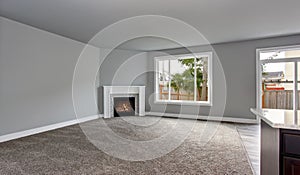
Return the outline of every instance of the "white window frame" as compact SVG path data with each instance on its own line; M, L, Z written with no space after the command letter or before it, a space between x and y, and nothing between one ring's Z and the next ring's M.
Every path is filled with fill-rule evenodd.
M293 86L294 84L293 91L293 109L295 113L297 113L298 103L299 103L298 99L298 95L296 95L298 90L298 65L298 61L300 64L300 57L290 58L281 58L269 60L261 60L260 57L260 53L268 52L272 52L280 50L280 51L299 50L300 50L300 45L293 45L291 46L284 46L278 47L262 48L256 49L256 98L256 108L260 110L262 109L262 97L261 99L262 93L262 86L261 82L262 76L261 68L261 64L266 63L276 63L293 62L294 64L294 73Z
M200 52L202 53L191 54L171 55L166 56L154 57L155 74L154 79L155 84L154 85L155 92L154 103L157 104L171 104L190 105L211 106L212 106L212 90L213 80L212 61L213 53L211 52ZM207 101L196 101L195 95L196 96L197 95L196 82L196 77L194 80L194 101L176 100L160 100L159 97L159 72L158 61L169 60L174 60L188 58L188 57L192 57L196 58L203 57L208 57L208 77L207 81L208 91L208 96ZM169 84L169 88L170 90L170 86ZM170 97L170 93L169 91L169 95Z

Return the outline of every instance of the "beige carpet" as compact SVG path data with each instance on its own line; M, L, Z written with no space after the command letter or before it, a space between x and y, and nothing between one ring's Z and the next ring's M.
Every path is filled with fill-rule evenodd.
M7 175L12 174L25 175L46 174L67 174L71 175L88 174L206 174L210 175L245 174L252 174L250 166L247 159L246 153L242 145L234 124L216 124L217 129L208 143L204 144L202 134L208 132L204 121L197 121L195 126L183 143L179 147L165 155L152 160L140 161L128 161L119 159L106 154L90 143L82 131L79 125L72 126L4 143L0 143L0 174ZM147 126L137 126L126 122L121 118L112 118L104 121L110 128L121 137L133 140L150 140L158 137L170 129L177 120L168 118L160 118L159 121ZM130 117L131 121L146 123L151 123L155 117ZM85 123L82 127L91 129L94 127L99 127L96 120L91 122ZM179 120L182 122L192 122L189 120Z

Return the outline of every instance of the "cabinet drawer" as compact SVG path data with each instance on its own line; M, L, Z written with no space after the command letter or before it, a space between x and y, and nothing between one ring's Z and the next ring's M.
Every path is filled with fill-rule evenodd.
M282 150L284 154L289 154L300 155L300 135L297 135L288 133L284 133L283 136L283 150Z
M299 175L300 173L300 159L292 158L288 157L284 157L283 160L284 165L283 166L284 168L283 169L284 175Z

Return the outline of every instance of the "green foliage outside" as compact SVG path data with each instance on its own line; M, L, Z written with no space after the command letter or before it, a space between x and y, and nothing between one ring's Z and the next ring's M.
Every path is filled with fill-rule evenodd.
M194 92L194 86L195 68L196 70L196 82L198 94L198 98L201 100L206 101L207 94L206 90L207 84L207 60L202 58L196 58L196 61L194 61L194 58L190 58L186 59L179 59L178 61L187 68L183 73L178 73L171 75L172 79L171 80L171 87L179 94L180 90L183 90L190 94Z

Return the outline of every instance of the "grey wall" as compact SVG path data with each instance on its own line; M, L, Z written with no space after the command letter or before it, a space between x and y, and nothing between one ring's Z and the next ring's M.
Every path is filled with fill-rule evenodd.
M100 53L100 49L96 47L90 45L86 45L82 51L79 58L75 68L73 79L72 89L73 95L73 103L77 118L81 118L93 115L98 114L97 93L96 89L98 83L97 78L97 74L99 67L100 59L99 61Z
M72 83L73 73L76 62L83 47L82 43L56 35L25 25L0 17L0 135L16 132L47 125L75 119L75 116L72 101Z
M73 73L76 62L83 47L82 43L56 35L0 17L0 135L6 134L52 124L75 119L74 111L72 101L72 83ZM219 57L224 70L227 86L227 98L224 116L234 117L255 118L249 111L249 107L255 107L256 84L255 79L255 52L256 48L290 45L296 44L300 44L300 35L295 36L282 37L259 40L219 44L213 45L213 47ZM102 92L101 85L146 85L146 110L156 112L165 112L175 113L180 111L180 107L176 105L169 105L165 106L153 104L152 95L154 91L153 76L153 55L162 54L157 52L143 53L134 51L118 50L110 54L104 62L100 70L100 79L98 92ZM220 69L220 65L215 59L214 64L213 108L215 109L212 115L218 115L222 110L218 109L221 104L220 99L224 90L224 84L221 82L222 76ZM199 108L192 106L186 106L182 113L198 113L204 115L208 115L210 111L211 107L203 107ZM91 115L95 113L95 109L88 109L89 105L86 104L82 115ZM181 54L187 52L184 48L165 51L174 54ZM209 51L210 47L192 47L192 51ZM88 99L84 98L87 103L94 103L94 99ZM101 53L105 52L105 49L100 49L100 59ZM94 49L92 55L97 55ZM102 100L102 93L98 95ZM95 60L88 64L93 64ZM102 105L100 102L100 109Z
M227 88L226 89L227 97L224 115L228 117L248 118L252 119L256 116L250 113L249 108L256 106L256 49L259 48L290 45L300 44L300 35L294 35L296 36L281 37L248 41L228 43L216 44L211 48L207 46L203 47L194 47L190 48L193 52L202 51L215 50L214 56L218 56L224 70ZM165 108L160 105L153 104L153 99L151 95L154 91L154 86L153 82L154 80L153 73L149 73L148 78L147 91L146 93L148 98L150 98L150 103L146 103L146 110L156 112L178 113L180 110L180 106L176 105L167 105ZM222 108L222 104L218 104L219 99L222 99L222 92L225 84L219 82L221 74L217 62L214 62L213 89L213 106ZM179 54L186 53L187 49L173 49L171 50L167 50L160 52L153 52L149 53L148 71L153 69L153 57L160 55L164 52L171 54ZM208 115L212 107L204 107L198 108L190 105L183 113L193 113L199 111L199 114L204 115ZM213 112L213 114L217 114L221 111Z
M101 65L99 71L99 77L100 81L98 91L98 96L99 112L103 114L103 86L111 86L109 85L121 86L138 85L145 86L147 82L147 64L148 58L146 52L131 51L127 50L115 49L110 52L108 56L104 58L99 59L104 60ZM109 50L106 49L100 49L100 57Z

